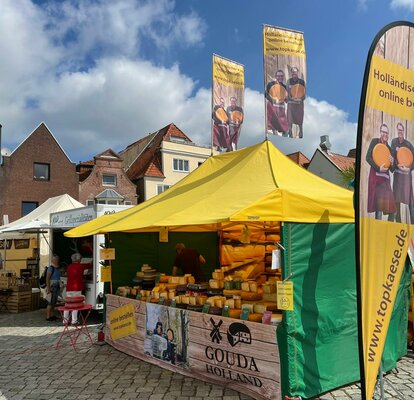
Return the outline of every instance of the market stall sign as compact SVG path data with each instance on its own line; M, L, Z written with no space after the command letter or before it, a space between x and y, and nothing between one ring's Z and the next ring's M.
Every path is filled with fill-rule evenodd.
M282 310L286 310L293 311L293 282L291 281L278 281L277 284L277 303L278 309Z
M109 315L110 327L110 332L111 338L115 341L119 339L136 333L136 324L134 312L134 305L131 303L129 303L112 311Z
M100 281L103 282L111 282L112 279L111 278L112 275L111 266L101 266L101 277Z
M103 248L105 249L100 249L100 259L103 260L115 260L115 248Z

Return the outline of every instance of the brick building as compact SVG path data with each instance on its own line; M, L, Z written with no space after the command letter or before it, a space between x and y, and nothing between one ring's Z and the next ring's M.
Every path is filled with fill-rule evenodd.
M67 193L73 198L78 199L79 191L79 182L75 164L72 163L47 126L42 122L9 156L3 156L3 161L0 167L0 223L16 220L32 211L39 205L51 197Z
M123 168L122 160L118 154L112 150L108 149L100 154L96 155L93 160L81 163L76 166L76 169L79 174L79 201L85 205L100 204L105 204L136 205L137 201L136 187L127 176Z

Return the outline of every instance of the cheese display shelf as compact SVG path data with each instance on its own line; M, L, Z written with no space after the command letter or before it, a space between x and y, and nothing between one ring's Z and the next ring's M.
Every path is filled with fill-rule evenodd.
M224 386L246 394L256 399L277 400L281 399L279 349L276 337L276 326L237 320L230 318L191 311L113 295L107 295L105 341L115 348L134 357L184 375Z

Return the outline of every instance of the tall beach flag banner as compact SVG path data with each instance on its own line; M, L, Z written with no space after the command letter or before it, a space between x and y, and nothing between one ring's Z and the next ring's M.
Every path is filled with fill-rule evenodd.
M306 93L306 56L303 32L267 25L263 25L263 34L264 74L265 104L265 127L266 135L273 134L286 137L303 138L304 104Z
M212 147L224 152L232 151L237 149L238 142L244 117L244 66L236 62L217 55L213 54L212 67L212 122L211 139Z
M358 124L355 195L356 251L359 347L362 399L372 399L374 391L392 311L412 235L414 219L413 177L412 177L414 150L412 144L414 140L414 24L406 22L395 22L383 28L373 41L368 55L362 91Z

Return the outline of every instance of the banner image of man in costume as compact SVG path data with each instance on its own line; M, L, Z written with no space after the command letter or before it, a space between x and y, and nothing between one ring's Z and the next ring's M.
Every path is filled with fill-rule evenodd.
M212 94L212 146L220 151L225 152L236 150L244 117L244 69L243 65L213 54L213 71Z
M383 355L383 351L393 308L412 237L413 229L413 208L414 203L412 175L414 152L412 144L414 137L414 93L412 83L414 79L414 70L412 60L412 38L414 34L414 24L406 22L396 22L383 28L374 39L369 52L362 90L357 142L355 205L356 240L357 256L356 261L358 278L357 282L360 367L362 399L372 399Z
M306 95L306 57L303 33L273 26L265 25L263 29L264 67L265 97L266 133L285 137L298 138L303 138L304 102Z

